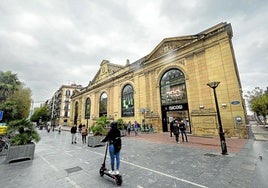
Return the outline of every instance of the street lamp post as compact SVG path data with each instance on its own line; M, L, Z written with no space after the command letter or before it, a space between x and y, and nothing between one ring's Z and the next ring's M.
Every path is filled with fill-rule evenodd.
M224 134L223 130L222 125L220 114L217 98L216 91L217 86L221 83L219 82L212 82L207 84L209 87L213 89L214 96L216 108L218 120L219 126L219 133L221 145L222 153L224 155L228 155L227 151L227 147Z
M88 113L85 117L87 121L86 120L86 125L88 128L88 121L89 117Z

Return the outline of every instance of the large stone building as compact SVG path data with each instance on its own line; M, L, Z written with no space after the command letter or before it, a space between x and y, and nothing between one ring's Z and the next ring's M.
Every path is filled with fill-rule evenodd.
M132 63L127 62L124 66L113 64L106 60L103 60L98 71L93 79L88 86L80 90L75 91L72 97L71 123L79 123L92 125L97 117L104 116L114 120L121 118L126 122L134 122L135 120L141 123L152 124L156 131L169 131L169 121L174 118L178 118L187 122L187 130L194 135L213 136L218 135L218 123L213 90L206 84L216 81L220 83L216 89L217 97L222 124L224 131L227 136L242 136L244 132L245 119L246 115L239 75L231 39L233 35L231 24L227 23L221 23L197 34L163 39L152 51L151 53Z
M71 95L72 95L74 90L78 89L82 89L82 85L72 84L70 85L62 85L54 94L48 105L50 106L51 118L51 124L54 125L59 125L57 124L64 125L70 125L70 121L69 120L70 116L71 102L70 104L71 99Z

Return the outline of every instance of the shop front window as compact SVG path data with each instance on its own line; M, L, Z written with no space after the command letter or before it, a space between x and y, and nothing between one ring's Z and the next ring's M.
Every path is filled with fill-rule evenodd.
M187 103L187 99L185 83L185 79L184 75L180 70L176 69L171 69L166 72L161 79L160 88L161 86L161 101L162 105L166 105L183 103Z
M134 116L134 91L132 86L128 84L128 85L125 86L122 91L122 97L121 101L122 113L122 117L130 117Z

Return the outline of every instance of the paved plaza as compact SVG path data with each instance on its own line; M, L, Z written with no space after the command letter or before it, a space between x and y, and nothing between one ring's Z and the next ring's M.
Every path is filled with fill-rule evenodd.
M228 152L229 155L221 155L221 151L219 143L219 138L208 138L189 136L189 143L184 142L179 144L175 143L175 138L169 136L169 133L141 134L137 136L131 135L122 138L121 163L120 173L122 174L123 180L121 187L133 188L178 187L182 188L195 187L224 187L263 188L268 187L267 179L268 155L268 143L265 139L267 135L263 128L253 127L252 130L253 135L262 135L260 141L254 137L250 139L226 139ZM71 136L69 131L64 131L60 134L53 132L48 133L44 130L38 130L42 139L36 146L35 159L8 164L3 164L4 156L0 156L0 187L15 188L56 188L60 187L64 188L109 187L118 187L112 180L105 176L101 177L99 174L99 170L102 164L105 150L104 146L93 148L81 143L80 135L77 144L71 144ZM109 157L107 160L107 166L109 166Z

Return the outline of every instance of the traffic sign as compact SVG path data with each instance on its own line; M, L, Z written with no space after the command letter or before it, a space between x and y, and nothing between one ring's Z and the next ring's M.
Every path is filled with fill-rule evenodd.
M0 122L2 120L3 116L3 111L0 111Z

